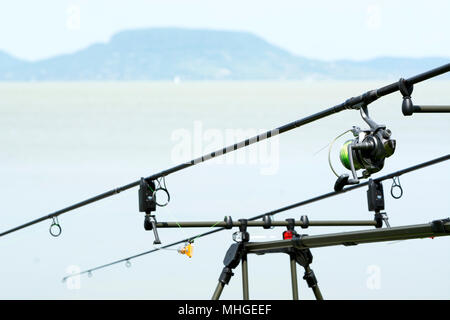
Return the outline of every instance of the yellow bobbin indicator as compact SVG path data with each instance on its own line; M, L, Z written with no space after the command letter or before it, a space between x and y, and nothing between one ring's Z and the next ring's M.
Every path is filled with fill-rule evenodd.
M193 252L193 247L191 243L190 243L185 246L177 250L181 254L187 255L190 258L192 258Z

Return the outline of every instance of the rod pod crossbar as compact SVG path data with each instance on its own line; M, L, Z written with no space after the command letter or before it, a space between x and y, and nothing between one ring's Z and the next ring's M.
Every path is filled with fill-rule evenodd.
M294 221L294 225L299 227L306 228L313 226L324 226L322 227L331 226L377 226L378 221L372 220L310 220L305 216L301 216L306 218ZM230 229L234 227L239 227L242 225L242 221L233 221L231 225L224 221L220 222L208 221L186 221L184 222L157 222L156 224L157 228L225 228ZM290 223L286 221L272 221L268 224L269 228L274 227L287 227ZM247 221L247 227L266 227L267 223L264 221Z
M450 113L450 105L414 105L412 101L413 84L409 83L406 79L401 78L399 81L399 90L403 97L402 108L402 112L404 116L410 116L416 113Z

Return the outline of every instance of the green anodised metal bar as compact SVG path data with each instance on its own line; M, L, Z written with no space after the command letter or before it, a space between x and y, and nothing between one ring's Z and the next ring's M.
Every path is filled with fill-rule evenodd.
M315 296L316 300L323 300L323 298L322 294L318 285L318 283L315 283L311 288ZM309 265L305 267L305 273L307 273L312 272L312 271Z
M297 271L297 265L294 254L290 253L292 254L289 254L290 260L291 280L292 288L293 300L298 300L299 298L298 288Z
M157 222L157 228L198 228L202 227L209 228L223 228L228 225L223 221L219 222L209 221L189 221L187 222ZM319 221L312 220L307 224L310 226L375 226L377 223L373 220L325 220ZM265 225L263 221L248 221L247 224L248 227L262 227ZM277 227L288 226L288 221L272 221L271 226ZM305 225L301 220L295 220L295 226L300 226L300 227ZM242 224L238 221L233 221L233 227L238 227Z
M413 108L413 113L450 113L450 105L414 105Z
M219 281L213 294L212 299L213 300L218 300L220 297L224 287L224 283L223 283Z
M262 242L252 242L246 243L246 251L249 253L255 253L262 252L266 250L276 250L288 248L294 246L299 249L324 247L340 245L348 246L367 243L402 240L425 238L429 237L450 236L450 222L443 223L444 232L437 232L433 229L434 224L432 223L386 228L336 233L319 235L303 236L297 239Z
M247 254L243 254L241 261L242 267L242 274L243 294L243 300L249 300L249 286L248 273Z

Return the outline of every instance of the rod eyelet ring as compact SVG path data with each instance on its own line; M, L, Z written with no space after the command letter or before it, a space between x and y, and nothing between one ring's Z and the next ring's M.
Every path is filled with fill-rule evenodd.
M167 189L162 187L157 187L153 193L153 197L155 197L157 199L156 195L158 191L160 191L164 192L167 196L167 200L166 202L162 204L160 203L156 200L156 205L160 207L164 207L167 206L170 201L170 195Z
M50 224L49 233L54 237L58 237L61 235L62 231L62 229L58 221L57 217L52 217L53 221L51 225Z
M128 269L129 268L131 267L131 262L128 260L126 260L125 265Z
M403 190L401 186L399 177L393 177L393 183L391 187L391 192L390 190L391 196L395 199L399 199L401 198L403 194ZM397 189L399 190L399 194L397 196L394 192L395 189Z

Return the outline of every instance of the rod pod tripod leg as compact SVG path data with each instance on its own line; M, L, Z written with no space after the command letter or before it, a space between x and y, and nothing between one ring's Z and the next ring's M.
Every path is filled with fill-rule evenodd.
M231 278L235 274L231 271L238 266L242 258L243 261L243 267L242 265L243 277L244 299L248 299L248 283L247 264L246 255L244 252L244 243L233 243L228 250L223 261L225 266L223 269L218 281L218 284L212 297L212 300L218 300L220 297L223 290L224 286L228 284Z
M223 290L225 284L219 281L219 282L213 294L212 299L213 300L218 300L220 297Z
M305 273L303 279L307 281L308 286L312 289L315 296L316 300L323 300L323 297L319 288L317 280L313 271L309 266L306 266L305 269Z
M298 290L297 272L296 267L296 262L295 255L291 253L290 255L289 253L290 259L291 279L292 284L292 288L293 300L297 300L299 299Z
M249 290L248 277L247 256L242 247L242 246L235 251L235 248L232 246L238 245L234 243L227 253L227 256L231 249L234 257L230 262L225 265L219 278L219 281L212 298L212 300L218 300L220 297L223 290L224 286L228 284L234 274L232 271L239 263L239 259L241 260L242 270L243 297L243 300L249 300Z
M248 274L247 255L245 252L242 256L241 260L242 270L242 275L243 295L243 300L249 300L249 289Z
M292 271L292 257L294 257L295 261L299 264L304 267L305 272L303 278L307 282L308 286L312 289L316 299L319 300L323 300L323 297L319 288L317 280L313 271L310 267L311 262L312 264L313 257L311 251L308 249L301 249L293 248L293 252L290 253L291 259L291 273ZM294 296L294 300L296 300L295 295Z

